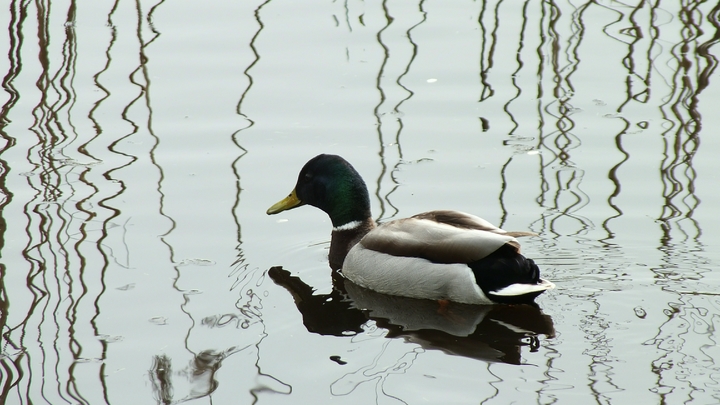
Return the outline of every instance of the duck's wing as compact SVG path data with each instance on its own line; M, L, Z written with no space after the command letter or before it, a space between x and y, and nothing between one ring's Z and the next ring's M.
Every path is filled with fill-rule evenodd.
M438 263L470 263L486 257L504 245L509 245L519 252L520 246L514 236L478 217L453 211L434 211L403 219L388 222L369 232L360 242L365 248L397 257L415 257L422 258Z
M506 231L477 216L459 211L449 210L436 210L415 215L410 218L424 219L453 226L462 229L473 229L516 237L529 236L537 236L537 234L531 232L513 231Z

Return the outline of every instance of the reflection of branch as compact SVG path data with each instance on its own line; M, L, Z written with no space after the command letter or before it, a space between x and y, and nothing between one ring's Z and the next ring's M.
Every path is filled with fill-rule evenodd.
M480 73L480 81L483 86L478 99L478 103L484 101L495 95L491 85L487 80L488 74L493 65L493 61L494 51L497 40L496 31L499 26L498 9L502 2L498 2L493 15L493 25L495 28L488 38L486 30L487 23L483 21L486 10L487 2L483 2L481 8L478 18L478 24L481 31L481 36L480 63L479 69ZM488 45L488 50L485 49Z
M238 101L235 111L249 122L248 126L236 132L235 136L239 132L252 126L254 122L242 112L242 105L254 82L252 75L250 74L250 70L261 60L255 44L261 33L265 27L260 16L260 13L263 7L270 2L270 0L266 0L255 9L254 13L255 19L259 26L258 29L252 37L250 41L249 46L255 58L245 69L243 73L248 79L249 83L245 90L242 93Z
M418 14L408 15L409 13L397 12L402 18L397 19L392 16L387 3L383 2L383 9L386 23L376 34L377 41L383 51L383 58L375 80L379 98L373 112L376 118L381 169L377 179L377 186L375 194L380 205L378 220L396 215L399 210L392 204L390 197L397 189L398 183L394 176L403 159L403 154L401 142L401 135L404 128L401 108L402 104L413 97L415 93L402 83L403 79L410 71L417 56L418 46L413 40L412 31L426 22L427 14L423 8L423 1L420 1L417 8ZM393 35L391 27L400 25L407 26L400 35ZM389 191L383 192L383 185L390 182ZM396 64L402 71L395 74L392 70ZM388 162L389 155L393 150L394 163ZM393 209L391 214L386 213L386 204ZM396 78L391 82L382 79L387 78ZM405 49L409 43L409 52ZM399 40L389 40L385 37Z
M18 1L13 0L10 7L9 40L9 68L7 74L3 77L2 86L8 96L6 103L0 107L0 139L4 140L0 148L0 155L15 145L16 140L7 134L5 128L10 122L8 115L19 99L19 92L14 88L13 81L19 76L21 69L21 52L23 37L21 33L22 24L26 17L25 8L19 6ZM7 230L7 224L4 213L4 208L12 201L13 193L7 188L7 178L10 169L8 164L5 160L0 158L0 253L5 245L5 234ZM4 266L0 275L0 284L5 275ZM1 332L5 322L1 322L0 327Z
M246 96L250 91L253 85L253 78L249 71L259 62L260 56L256 49L255 44L261 32L264 28L260 15L261 9L271 0L267 0L255 9L254 15L259 27L250 40L249 46L255 58L245 69L243 73L248 79L248 84L242 92L238 101L236 108L236 113L248 121L248 125L235 131L231 137L232 141L240 152L235 160L231 164L232 170L236 180L236 187L235 200L231 212L237 228L237 244L236 246L237 254L235 262L231 266L232 270L229 276L235 276L236 279L230 289L234 289L246 279L248 279L256 269L251 270L245 261L245 257L241 247L242 243L242 233L240 221L237 215L239 211L241 193L242 189L240 171L238 167L240 160L247 154L247 150L240 143L240 133L253 126L254 122L242 112L242 106ZM240 291L244 291L244 287Z
M671 233L673 228L670 221L676 218L689 218L695 229L695 238L699 237L700 231L692 216L700 202L695 193L695 185L696 173L693 167L693 159L700 147L700 135L702 128L702 118L699 111L699 95L709 84L709 78L717 67L717 59L708 52L709 48L720 40L720 32L717 17L720 6L715 6L707 18L716 28L715 36L704 43L698 44L697 40L703 32L698 21L694 21L694 16L698 15L699 10L683 8L678 14L683 23L683 28L679 33L682 40L672 48L678 69L673 72L672 83L672 93L667 97L668 101L660 106L664 118L679 125L670 127L663 133L665 150L660 167L665 202L660 217L662 234L661 243L664 248L670 248L672 238ZM695 59L691 60L692 55L697 55Z

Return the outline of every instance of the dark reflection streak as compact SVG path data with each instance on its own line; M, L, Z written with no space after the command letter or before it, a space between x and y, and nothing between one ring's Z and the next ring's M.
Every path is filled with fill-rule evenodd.
M41 205L35 205L33 209L33 213L40 218L40 225L38 229L41 235L41 239L38 244L32 247L29 253L37 253L37 256L42 257L42 246L52 246L52 243L49 230L53 228L53 216L47 214L48 208L46 212L40 209ZM57 271L47 271L55 269L48 268L47 263L58 264L57 258L53 249L49 249L52 259L45 258L36 260L42 264L42 271L37 272L30 281L33 286L37 286L35 276L39 279L44 293L44 297L52 297L53 295L49 290L46 280L51 277L55 277L53 285L58 286L61 284L57 278ZM46 351L49 349L54 350L59 359L59 353L57 350L57 334L59 330L57 319L53 316L51 322L54 324L56 333L53 340L53 344L49 345L42 343L48 339L44 339L42 333L38 333L37 338L37 347L39 351L39 370L49 370L50 368L46 363L50 362L50 356ZM47 321L44 314L55 314L56 311L49 312L52 299L48 298L37 302L43 302L40 313L40 320L39 324L43 325ZM41 397L49 403L53 402L44 396L47 391L44 387L51 384L50 379L46 379L40 374ZM33 377L31 369L28 374L31 381ZM60 297L60 291L55 291L55 296ZM57 370L55 370L55 375L58 375Z
M0 383L3 383L0 387L0 404L7 404L7 398L12 388L16 387L21 380L23 375L22 371L23 369L19 363L23 356L21 353L10 362L10 356L5 356L0 363L1 370L0 371ZM5 284L5 277L7 269L3 263L0 263L0 331L3 331L7 325L9 301ZM4 341L8 342L9 333L3 335ZM6 353L4 345L0 349L0 353ZM8 363L10 363L14 366L11 370Z
M411 55L402 73L397 78L395 83L409 94L403 98L394 106L393 111L397 113L401 113L400 108L403 103L413 97L415 93L402 84L402 79L408 74L413 63L417 55L417 44L413 41L412 34L413 30L425 22L427 18L427 14L423 7L424 0L418 3L418 9L422 17L420 21L407 29L406 36L411 46ZM397 170L403 158L401 139L401 135L404 128L404 124L402 119L398 114L398 129L395 135L394 144L398 153L398 161L390 172L390 178L393 185L390 191L385 194L384 198L380 199L381 179L378 180L378 185L376 194L381 203L387 201L389 205L393 207L394 211L393 216L397 214L398 210L390 201L391 195L397 190L400 183L396 176ZM375 110L375 114L379 122L379 107L384 101L376 106ZM380 75L385 71L384 66L387 60L384 60ZM385 216L383 211L377 219L381 219ZM386 47L386 54L389 59L389 51ZM385 14L388 15L388 10L384 8ZM381 148L385 147L383 146L381 133ZM380 40L381 45L385 47L383 43ZM378 127L381 132L382 127ZM384 158L382 164L385 165ZM377 37L380 38L380 33Z
M702 128L702 118L699 112L699 95L708 85L710 76L717 66L717 59L708 53L709 47L718 42L719 37L717 16L720 5L711 10L708 19L716 29L714 36L705 43L696 45L696 41L703 33L700 23L695 21L693 16L702 14L693 7L683 7L679 14L683 27L680 33L682 41L673 47L673 55L677 58L678 68L671 80L675 85L667 103L660 106L664 118L671 122L680 123L670 140L668 135L674 128L670 128L663 134L665 145L665 152L660 170L663 183L663 195L665 202L660 216L662 236L660 250L671 256L674 249L671 235L673 228L670 221L681 216L692 221L697 234L692 238L697 242L701 234L699 226L691 217L701 200L696 196L694 183L696 174L691 162L700 146L700 132ZM686 195L680 199L687 211L683 216L683 210L675 200L687 188ZM677 178L682 167L688 185L684 188L683 179ZM669 119L664 111L667 106L676 119ZM693 55L698 55L694 60L689 59ZM695 66L699 72L692 72ZM690 49L695 45L695 53Z
M588 197L578 188L582 178L582 171L576 168L570 159L570 151L580 146L580 140L571 133L576 123L569 117L574 112L570 103L573 93L573 87L571 83L571 76L576 71L580 61L576 52L582 42L584 27L582 16L587 9L588 5L578 8L572 15L573 26L578 31L567 40L568 45L565 54L569 61L569 66L561 68L558 56L561 49L560 42L560 36L555 26L560 20L561 13L555 4L548 4L549 12L543 7L543 20L548 22L541 24L541 30L548 29L540 34L542 41L537 51L540 58L538 70L539 81L538 96L541 99L544 92L542 88L542 80L544 61L549 58L543 54L544 45L550 41L551 56L550 63L553 73L553 80L556 84L553 89L553 100L544 107L539 103L540 128L544 127L544 114L553 117L556 122L555 126L557 130L545 135L541 133L538 148L544 145L551 152L555 153L552 159L547 162L541 158L542 173L557 161L559 166L569 168L570 176L565 186L561 174L569 172L564 170L555 170L555 182L558 186L552 201L554 209L560 209L560 199L567 188L577 201L561 209L562 215L553 217L549 223L550 231L554 229L554 223L563 216L568 216L578 220L581 226L577 233L582 232L590 227L587 220L571 213L579 210L589 202ZM536 199L543 207L546 203L545 195L551 188L547 176L543 174L541 184L541 195ZM557 113L551 111L551 107L557 104ZM552 140L552 147L547 144Z
M712 54L709 51L711 47L720 42L720 3L718 3L710 12L707 18L708 22L715 27L715 32L712 38L706 42L697 46L696 53L709 64L699 77L699 89L703 89L708 86L710 77L717 67L718 61L716 57Z
M614 366L606 361L610 351L609 338L606 333L607 321L600 311L600 304L595 297L591 296L587 300L595 305L586 317L581 328L585 334L591 347L591 360L587 366L588 370L587 375L600 377L588 379L587 385L592 396L596 398L597 403L607 402L609 399L605 393L607 389L601 386L600 382L613 388L612 393L622 390L613 380ZM626 126L616 137L616 147L624 154L624 158L612 168L608 178L616 185L612 195L620 194L620 183L617 179L615 173L622 164L629 159L629 155L622 148L621 138L630 124L624 119ZM603 220L603 227L609 235L603 241L611 240L614 236L609 227L609 222L612 218L619 217L622 213L619 208L613 205L612 196L608 198L608 204L617 211L618 215ZM607 31L608 27L622 20L623 14L608 8L609 10L620 14L616 20L603 26L603 31L608 37L613 38ZM582 21L583 12L579 12L577 19L579 26L583 26ZM583 221L584 231L589 225Z
M97 250L102 257L103 264L98 279L99 287L93 303L95 313L89 320L96 337L100 335L100 330L97 325L97 319L101 313L99 300L104 296L107 289L105 281L109 264L108 256L102 247L105 240L109 235L107 231L112 219L120 216L121 212L105 203L118 197L125 189L124 183L118 180L119 192L104 199L98 200L98 206L112 213L104 219L101 229L101 234L97 241ZM111 51L117 38L117 31L114 26L112 18L117 9L120 0L115 0L107 18L107 25L111 27L109 44L105 52L106 62L104 67L93 76L94 85L104 92L105 96L96 101L88 113L88 117L93 123L96 133L88 142L79 146L78 151L85 153L88 144L98 138L103 131L94 116L95 112L104 101L110 97L110 92L100 82L100 76L109 69L112 60ZM107 403L108 389L104 371L105 363L101 365L98 378L102 387L102 391ZM107 342L100 340L103 349L99 358L103 361L107 359ZM102 174L105 179L111 182L111 170ZM127 121L125 115L127 110L123 110L123 119ZM136 160L131 158L130 162L122 167L129 165ZM112 148L108 147L111 152L117 153Z
M380 207L380 212L377 219L384 218L386 209L385 205L385 201L380 194L381 190L382 180L388 171L387 164L385 160L385 143L383 138L382 123L379 109L386 100L386 96L381 83L382 77L389 58L389 50L382 40L382 33L393 23L393 18L388 14L387 1L383 0L382 5L384 15L386 19L386 24L377 32L376 37L378 44L383 48L383 58L375 80L377 89L379 94L379 100L373 111L376 120L376 124L379 146L378 156L380 157L381 170L376 182L377 185L375 194L378 200ZM395 214L399 211L394 206Z
M13 86L13 82L20 72L22 64L20 51L23 44L22 25L27 16L25 7L18 7L18 1L12 0L9 9L10 13L9 32L8 36L10 43L8 56L9 68L2 81L2 87L9 96L8 100L0 109L0 137L5 142L0 148L0 155L15 145L17 140L6 133L5 128L10 122L8 115L20 98L19 93ZM5 208L13 200L13 193L8 189L6 182L10 169L6 160L0 158L0 257L2 257L7 229L7 224L4 213ZM4 305L0 309L2 313L0 320L0 331L7 342L10 333L3 333L7 325L8 305ZM4 288L5 266L0 264L0 284L2 288L0 292L4 297L6 293ZM0 395L8 391L3 390ZM6 300L2 301L7 304Z
M54 357L50 359L43 355L43 364L46 360L55 362L53 370L57 380L51 382L57 384L57 395L69 403L73 403L66 398L69 391L63 391L59 389L62 383L60 370L61 348L62 338L61 334L62 328L59 318L65 300L71 301L65 314L65 320L71 321L67 311L75 305L72 296L73 291L71 282L64 282L64 279L71 280L70 271L69 253L62 242L60 231L67 229L70 221L65 219L63 207L59 204L54 204L55 211L51 215L48 209L44 214L50 219L48 229L48 236L52 235L53 240L48 239L47 247L51 250L52 261L55 271L45 272L43 279L44 287L49 290L48 284L45 280L50 274L54 278L52 284L55 289L54 294L49 295L55 298L47 300L46 308L50 306L50 302L54 302L51 320L54 332L53 343L51 347ZM43 378L43 382L51 383L49 378ZM59 224L54 226L55 218L59 219ZM53 244L57 244L57 251L52 248ZM53 227L59 230L53 232ZM71 342L73 337L69 334ZM47 256L43 254L45 261ZM66 290L62 291L64 285Z
M51 323L55 326L54 338L45 338L41 332L37 335L38 357L39 370L54 370L55 384L60 385L58 363L50 364L54 359L60 359L58 344L61 327L56 316L62 301L61 282L59 275L63 270L67 272L67 261L61 265L62 258L67 258L67 253L58 239L60 233L51 231L56 228L48 209L52 207L59 211L61 206L54 204L41 205L35 202L40 195L43 202L56 201L61 197L59 186L61 179L53 154L63 142L57 135L50 124L57 123L57 115L49 101L48 92L52 87L61 97L63 92L58 91L54 79L49 79L50 73L49 48L50 44L49 31L50 5L41 1L36 1L38 25L38 59L41 66L41 72L35 86L40 90L40 99L32 110L34 121L30 129L37 135L39 151L35 152L33 146L28 151L28 162L35 162L35 153L40 157L40 162L35 165L42 168L39 178L41 189L35 188L30 180L29 185L39 192L33 199L29 199L25 206L25 214L28 218L26 233L30 238L22 253L31 266L31 270L26 279L26 285L34 298L26 317L18 326L24 330L30 315L40 308L40 324ZM41 397L45 399L45 393L51 391L44 388L53 384L51 376L40 374ZM47 280L54 277L55 292L51 295ZM58 215L60 225L57 229L62 230L67 223L62 216ZM36 230L29 230L35 219L40 220ZM29 370L28 382L33 380L33 373ZM55 104L68 103L62 97ZM45 314L51 314L52 320L45 320ZM54 351L55 356L51 357L49 351ZM58 395L63 398L63 393L58 390ZM55 301L46 298L55 296ZM66 56L62 66L67 64ZM52 234L56 239L50 239ZM52 306L53 312L48 311Z
M556 85L553 89L553 96L556 100L565 96L559 93L562 83L558 57L560 48L559 39L559 34L555 28L556 24L560 17L560 12L555 4L551 2L547 3L549 9L548 18L547 35L544 36L544 42L549 36L551 45L551 51L550 62L552 67ZM548 107L553 104L551 102L546 108L546 112L548 112Z
M579 177L580 170L573 170L571 176L567 181L567 185L563 187L562 173L565 171L557 171L555 174L556 178L556 182L559 186L554 198L554 208L559 210L564 215L553 218L550 223L551 229L555 229L554 224L563 216L570 217L578 220L580 224L580 228L572 234L567 235L579 235L585 233L591 226L582 218L572 213L578 211L587 204L587 197L578 190L578 192L572 191L573 187L573 183L581 183L581 176ZM565 204L564 208L560 209L560 201L565 187L576 199L575 203Z
M502 214L498 226L502 228L508 216L508 212L505 206L504 201L504 195L507 189L506 171L512 161L512 156L502 165L500 172L501 181L500 188L500 192L498 198L499 203Z
M147 123L146 127L149 135L154 141L154 144L150 147L149 156L152 165L157 168L159 176L156 189L159 196L159 207L158 211L161 216L167 219L171 224L167 231L159 236L160 241L167 246L170 254L170 262L175 263L175 255L173 247L165 239L177 226L176 221L165 213L164 203L165 199L165 195L162 189L165 177L163 169L157 162L155 155L160 145L160 139L155 133L153 127L153 111L150 88L151 83L150 76L148 69L149 58L146 54L146 48L162 35L154 28L152 21L153 14L158 7L163 4L165 0L158 1L154 6L150 7L145 19L153 35L147 42L144 38L142 29L143 23L143 15L140 0L136 0L137 13L138 17L137 24L137 32L140 54L140 64L132 76L131 81L142 89L142 91L137 100L144 99L144 105L148 112ZM173 286L177 291L183 291L176 285L179 278L179 270L175 267L176 276L173 282ZM144 82L144 86L134 80L135 73L141 74ZM183 304L181 310L187 313Z
M650 68L653 64L648 64L648 72L646 72L645 77L640 77L644 85L644 91L634 95L632 87L633 83L632 76L639 76L636 70L634 56L635 52L635 47L643 38L641 27L637 24L635 18L636 14L642 10L645 3L641 2L629 15L628 19L632 24L631 30L634 40L628 44L628 53L623 59L623 65L628 69L628 75L626 79L627 96L625 101L621 103L617 110L619 114L623 110L624 106L633 100L643 103L647 101L649 94L649 88ZM650 51L656 37L652 36L653 40L649 48L646 56L646 60L653 60ZM645 100L640 100L640 94L645 94Z
M266 0L257 7L254 12L255 20L259 24L259 28L251 39L249 46L255 58L246 68L243 73L248 79L249 83L245 91L241 95L236 107L236 112L250 123L248 126L236 132L233 136L235 138L239 132L254 125L254 121L242 112L242 106L246 96L248 94L254 83L253 76L249 73L260 60L260 56L256 47L256 42L260 34L265 27L260 16L260 13L263 7L272 0Z
M504 378L493 371L490 367L492 363L488 363L486 367L489 374L496 379L493 381L488 381L488 383L493 389L493 393L480 403L480 405L484 405L487 402L497 398L500 393L500 389L494 383L502 384L506 379Z
M62 153L63 148L62 145L72 141L71 136L77 136L69 117L76 98L73 90L72 81L74 77L77 48L77 44L74 33L74 28L69 26L65 28L66 37L62 49L63 61L57 72L49 82L60 97L59 96L58 100L49 110L53 123L57 126L56 130L58 135L63 137L52 149L55 153ZM68 124L73 130L69 131L64 128L57 112L67 109ZM66 21L70 22L74 21L75 5L73 0L70 4Z
M548 103L544 111L556 119L556 127L558 131L554 134L554 143L556 147L560 152L558 156L563 166L571 166L569 150L574 149L573 144L574 143L570 132L574 127L574 123L569 117L568 113L569 107L567 103L571 96L563 85L568 85L571 89L569 75L563 78L562 69L559 62L560 39L560 35L555 27L560 18L561 13L555 4L549 2L550 11L548 25L548 35L551 39L551 64L553 71L553 76L556 84L553 89L553 96L558 104L557 109L559 114L555 114L550 111L550 107L556 103L554 102ZM555 202L557 207L557 197Z
M586 4L574 10L572 14L572 25L576 30L567 42L571 43L572 38L576 38L576 44L568 46L566 50L566 55L569 60L575 62L570 64L566 78L566 84L570 91L570 96L574 95L575 91L572 80L570 80L573 74L577 71L580 64L580 58L578 53L584 36L585 27L582 21L583 16L590 4Z
M42 186L43 201L56 201L59 197L59 179L55 177L55 184L52 184L52 174L59 172L51 155L53 146L58 143L54 132L47 126L51 114L48 110L48 90L50 86L49 73L50 66L48 52L50 42L48 30L50 10L49 6L40 1L36 1L38 26L38 43L39 49L38 58L41 68L41 73L35 85L40 91L40 99L33 109L34 122L30 129L38 135L40 151L37 153L40 157L43 168L39 175ZM34 147L28 151L28 161L33 162L32 156Z
M545 143L545 137L542 130L545 126L545 120L543 112L543 99L544 93L543 89L544 75L544 67L546 58L543 49L547 39L547 35L544 29L544 23L546 19L546 11L545 7L541 7L540 14L541 14L538 34L540 41L536 50L538 58L538 64L536 73L537 81L537 98L536 115L538 119L539 136L536 148L541 149ZM550 184L545 173L546 169L557 159L557 154L550 148L546 146L545 150L553 155L546 164L546 158L542 153L540 156L540 189L536 201L540 206L545 207L547 203L546 196L550 189ZM545 222L545 218L543 215L543 224L542 228L552 230Z
M394 111L399 112L402 104L406 101L413 97L415 93L402 84L402 79L409 73L411 66L412 66L417 55L418 46L414 41L412 35L412 30L426 22L427 16L427 12L423 9L424 0L421 0L418 5L418 9L422 17L420 21L414 25L413 25L405 32L412 49L411 56L404 71L397 78L396 83L406 91L408 92L408 96L399 101L397 105L395 106ZM400 141L400 133L402 129L402 119L399 120L401 128L396 139L400 158L403 156Z
M96 213L83 209L84 205L94 193L90 193L87 197L81 199L74 205L77 210L85 214L85 218L81 222L78 232L80 236L73 245L73 249L79 260L79 278L81 293L75 298L73 282L67 282L67 299L71 302L67 306L65 317L68 322L68 347L72 353L75 360L82 358L82 346L76 335L75 329L78 319L78 307L89 290L85 281L85 271L86 259L82 254L80 248L87 238L86 228L89 220L94 217ZM77 57L77 42L73 25L66 29L66 41L64 49L64 59L63 63L64 69L59 69L65 71L60 82L60 86L64 91L66 100L60 108L53 110L58 111L67 105L68 124L72 129L72 133L76 138L77 132L70 119L72 109L76 101L76 96L74 91L73 80L75 76ZM67 371L70 378L66 381L65 392L78 403L88 403L82 396L76 384L76 380L73 376L77 362L72 362ZM67 280L75 279L71 273L69 256L62 241L58 241L64 253L61 257L66 267L64 275ZM66 20L74 25L76 14L76 5L73 0L69 6ZM97 192L95 187L84 178L89 169L84 169L79 176L79 181L89 186ZM70 219L64 223L62 229L67 230L74 217L72 213L64 212ZM66 178L66 183L72 186L73 182ZM58 299L58 311L63 300ZM58 335L61 329L59 322L57 327ZM72 195L76 194L74 186L72 188ZM56 358L61 358L59 351ZM70 240L69 234L66 240ZM56 350L59 345L55 345Z
M111 55L111 51L117 39L117 30L112 21L112 16L117 9L119 0L115 1L108 15L107 21L106 25L110 28L110 39L105 54L106 62L104 67L93 76L93 82L96 88L100 89L105 94L101 98L97 100L88 112L88 119L91 121L96 132L96 135L86 142L80 145L77 149L79 152L94 159L95 158L88 154L86 149L89 144L98 138L98 136L102 133L102 129L95 117L95 112L110 95L109 90L101 83L100 78L105 72L109 70L112 59ZM106 235L106 225L102 227L103 236L102 240Z
M110 67L112 59L111 51L117 39L117 31L111 18L117 9L119 0L113 3L107 18L107 25L110 29L110 39L105 54L106 62L102 69L93 75L93 82L96 88L100 89L105 94L97 100L88 112L88 118L92 123L96 133L88 141L78 146L77 151L82 154L96 160L87 150L89 144L97 140L103 132L101 127L95 116L95 112L110 95L109 90L101 83L100 78ZM99 302L106 290L105 280L110 260L103 247L103 243L108 236L108 231L112 219L120 216L120 211L109 207L101 202L116 198L121 194L119 193L100 201L99 206L108 210L112 214L103 220L103 224L100 228L100 236L96 243L97 251L102 257L102 267L99 271L99 275L96 279L100 286L93 302L95 313L90 319L90 323L95 336L99 336L100 332L96 321L101 312ZM102 372L99 377L104 395L107 397L107 385ZM84 180L84 183L92 187L93 191L87 199L88 200L100 191L96 186ZM89 214L88 219L95 216L96 212L86 211L82 208L82 204L78 204L78 209ZM103 349L100 359L106 360L106 351ZM109 171L104 177L109 180ZM121 186L121 193L125 187ZM78 300L82 299L82 295Z
M231 210L231 214L236 225L237 233L236 257L231 266L231 272L229 276L235 276L236 280L231 288L235 288L241 280L248 279L248 273L249 269L242 247L242 227L237 214L240 208L242 187L240 171L238 167L240 160L249 152L240 144L239 137L241 132L253 126L255 122L247 116L242 110L244 100L249 93L254 83L250 70L259 62L260 56L256 47L256 42L265 27L260 16L263 7L271 1L267 0L262 3L255 9L253 14L258 25L258 29L253 35L248 46L251 50L254 56L254 60L246 67L243 73L248 79L248 84L242 92L238 101L236 108L236 113L247 121L248 125L235 131L231 137L232 141L241 152L232 163L231 166L236 182L236 188L235 201ZM246 304L241 304L239 299L236 305L241 311L244 305L251 306L252 294ZM258 344L258 357L256 360L256 364L260 361L259 354L259 341ZM264 333L265 326L261 319L262 328Z
M616 211L617 215L608 216L602 223L602 227L606 230L608 237L600 240L606 242L614 238L614 234L611 230L609 224L613 219L621 217L624 214L620 207L616 205L613 201L621 192L621 182L617 175L618 171L623 164L630 159L630 154L622 147L622 137L628 130L631 124L628 120L622 118L622 121L625 125L623 129L615 136L615 144L618 151L623 154L623 159L613 166L608 173L608 178L613 184L615 188L607 200L609 206Z
M483 22L484 16L486 9L486 2L482 2L481 10L478 17L478 21L482 38L480 52L480 80L482 87L478 101L481 102L493 96L494 92L489 82L488 84L487 77L488 73L493 65L494 46L496 38L493 36L492 40L487 40L486 35L485 25ZM486 45L489 41L491 45L488 53L486 56ZM498 26L497 14L495 14L495 25Z
M348 31L352 33L352 27L350 23L349 14L348 0L344 0L343 6L345 11L345 18L346 26L348 27ZM349 52L348 48L346 46L346 52ZM348 54L348 58L349 60L349 56Z
M280 394L291 395L293 390L293 386L282 381L273 376L262 371L262 367L260 365L260 360L262 356L260 356L260 349L262 341L268 336L265 331L263 326L263 334L257 342L253 345L256 349L257 356L254 365L256 372L256 378L263 377L272 380L286 388L287 392L280 392L261 386L252 388L248 391L253 398L252 405L259 403L260 399L259 394L263 392L271 392L275 394Z
M513 124L513 128L509 131L508 135L512 137L519 125L510 110L510 104L519 98L522 93L521 89L517 84L517 74L521 71L524 66L521 55L524 45L525 32L527 27L527 13L528 1L523 3L522 14L522 23L520 29L520 36L518 46L516 53L516 59L518 66L516 70L511 75L511 82L516 91L516 95L512 97L503 105L503 109ZM498 198L502 214L500 220L499 227L502 228L509 215L504 203L504 195L507 189L507 183L505 173L513 157L510 157L502 167L500 172L501 178L501 189Z
M522 93L522 89L517 85L517 76L524 66L524 63L521 56L524 45L525 36L527 25L527 12L528 2L525 0L522 10L522 23L519 31L520 33L516 55L517 68L510 76L512 85L516 90L516 95L508 99L508 101L504 104L503 109L513 124L513 128L509 131L508 135L513 135L519 126L519 124L515 119L510 109L510 104L519 98ZM503 190L500 195L501 207L503 211L501 225L507 215L507 213L502 205L502 196Z
M19 99L20 95L13 85L13 82L20 73L22 65L21 59L21 52L23 41L22 26L27 16L26 9L23 5L18 6L18 0L12 0L9 9L10 14L9 33L8 37L10 43L8 55L9 65L9 69L2 81L2 87L9 96L8 100L0 109L0 137L7 142L3 150L15 145L15 139L11 137L4 131L4 127L10 122L8 115Z

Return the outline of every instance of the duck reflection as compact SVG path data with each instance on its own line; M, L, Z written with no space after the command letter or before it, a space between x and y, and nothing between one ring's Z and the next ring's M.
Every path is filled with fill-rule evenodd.
M551 317L543 313L536 305L495 305L483 306L452 303L442 307L435 301L385 295L360 287L333 271L333 291L328 294L312 294L316 290L278 265L269 269L268 274L274 282L290 292L309 332L326 335L347 336L363 332L362 326L369 320L375 321L377 326L387 329L389 338L401 338L419 345L426 349L440 350L446 353L487 361L494 361L521 365L521 348L526 345L532 353L539 348L539 335L553 337L555 333Z
M193 359L184 369L173 372L171 359L165 355L154 356L152 366L149 372L154 394L158 403L171 404L190 400L207 396L214 392L218 385L215 376L216 371L220 368L222 360L228 356L229 352L218 352L207 350L195 355ZM183 380L182 389L188 391L181 393L176 391L173 381L176 377Z

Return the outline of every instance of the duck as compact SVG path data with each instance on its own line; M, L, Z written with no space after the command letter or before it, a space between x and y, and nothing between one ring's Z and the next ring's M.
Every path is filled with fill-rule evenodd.
M517 237L538 236L531 232L512 232L506 231L475 215L453 210L436 210L378 224L372 218L368 188L358 171L341 156L321 153L307 162L300 171L295 187L288 196L271 206L266 213L272 215L306 205L315 207L325 212L331 220L332 228L328 260L331 268L356 285L387 295L475 305L506 304L534 304L535 297L556 286L551 282L540 278L540 270L533 260L522 255Z

